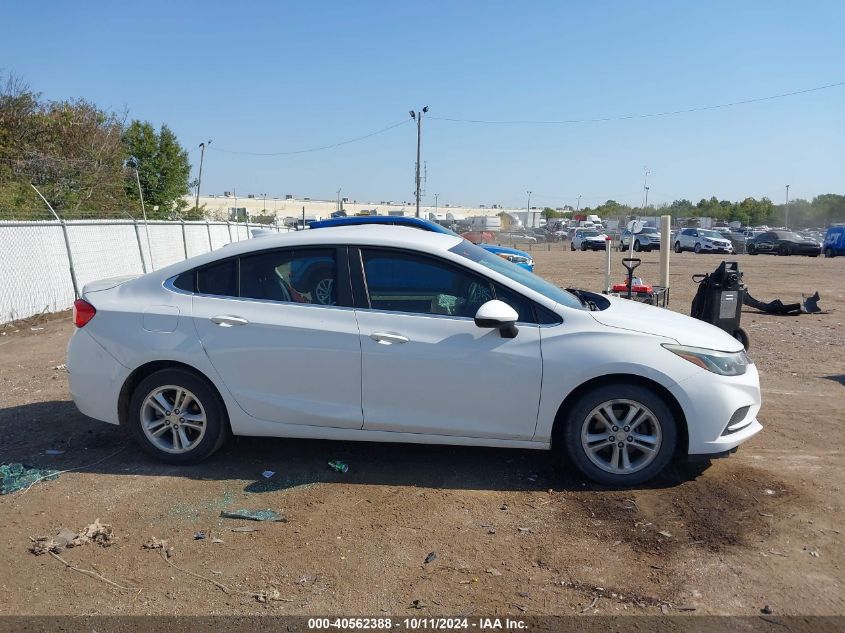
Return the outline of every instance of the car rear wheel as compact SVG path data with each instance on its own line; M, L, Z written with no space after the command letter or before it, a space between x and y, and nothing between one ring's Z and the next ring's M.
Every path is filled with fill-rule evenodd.
M758 253L755 246L752 244L748 244L746 249L748 254L751 255L757 255Z
M783 256L789 256L792 254L791 249L787 244L781 244L778 248L778 255Z
M620 240L619 246L618 248L619 252L624 252L625 248L623 243Z
M141 381L134 391L129 406L130 415L129 426L134 437L144 451L160 460L174 464L187 464L199 462L212 454L221 447L228 435L228 419L219 397L211 385L204 379L189 371L177 368L157 371Z
M674 252L676 253L680 253L682 252L682 248L681 247L680 242L675 242L674 247Z
M634 243L634 251L639 252L642 250L641 244L640 244L639 240L636 240Z
M576 249L574 243L571 243L571 251L575 251Z
M587 244L586 242L582 242L581 245L581 251L584 251L584 253L587 249Z
M824 255L826 258L830 258L834 257L834 255L833 250L829 247L824 250Z
M677 423L666 402L652 391L638 385L617 383L595 388L582 396L569 412L561 436L566 457L586 477L600 484L615 486L631 486L640 484L654 477L664 469L673 456L677 441Z

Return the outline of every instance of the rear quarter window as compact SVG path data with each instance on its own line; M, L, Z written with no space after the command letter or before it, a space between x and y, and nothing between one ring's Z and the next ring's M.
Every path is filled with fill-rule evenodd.
M238 295L237 270L237 263L235 259L230 259L201 268L196 271L196 291L202 294L237 297Z

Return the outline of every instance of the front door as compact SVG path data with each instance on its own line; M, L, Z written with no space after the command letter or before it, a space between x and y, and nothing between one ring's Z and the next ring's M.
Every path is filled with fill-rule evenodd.
M331 248L273 250L233 258L197 272L197 293L193 298L193 317L199 337L210 360L241 408L253 417L274 422L343 428L361 428L361 355L358 329L353 308L338 306L338 254L346 252Z
M480 438L531 439L535 431L540 395L542 368L539 325L520 322L516 338L503 338L497 330L476 327L473 317L480 305L492 298L507 300L503 289L471 271L441 259L411 252L364 248L361 253L367 307L356 310L361 334L364 429Z

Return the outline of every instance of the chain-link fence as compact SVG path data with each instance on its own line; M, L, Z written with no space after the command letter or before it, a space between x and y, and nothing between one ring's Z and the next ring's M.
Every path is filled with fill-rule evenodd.
M220 247L227 243L248 239L252 229L287 230L273 225L228 222L152 221L147 223L129 220L0 221L0 323L23 319L42 313L60 311L70 308L76 296L87 282L104 278L148 272Z

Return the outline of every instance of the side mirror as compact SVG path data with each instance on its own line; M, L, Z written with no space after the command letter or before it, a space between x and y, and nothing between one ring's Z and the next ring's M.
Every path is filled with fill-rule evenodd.
M510 305L498 300L492 300L483 304L478 310L475 316L475 324L481 328L497 328L503 338L513 338L517 335L518 330L515 324L518 318L518 314Z

